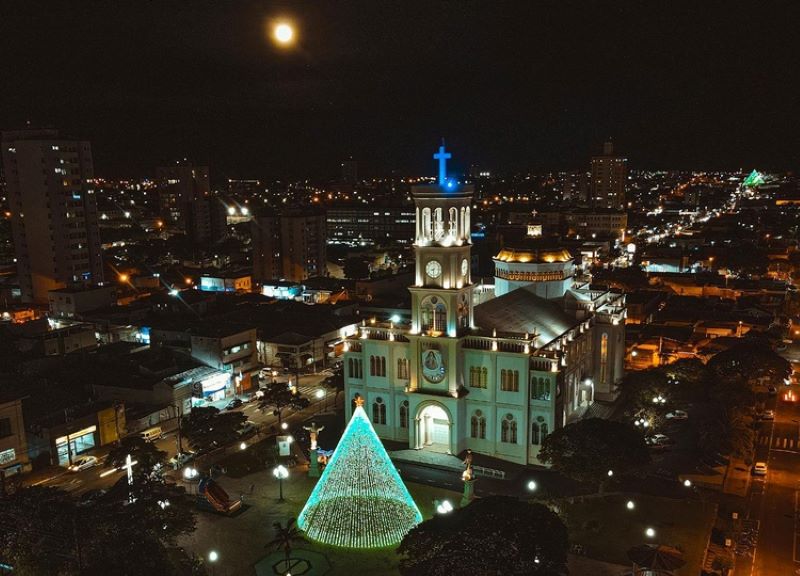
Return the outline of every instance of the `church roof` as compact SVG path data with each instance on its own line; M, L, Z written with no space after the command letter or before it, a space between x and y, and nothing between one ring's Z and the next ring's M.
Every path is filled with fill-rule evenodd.
M548 343L579 323L576 319L567 314L560 305L560 301L547 300L535 294L536 286L528 285L516 289L508 293L488 301L475 307L474 311L475 323L482 329L495 329L499 332L510 332L536 334L541 338L540 343Z
M526 248L521 248L505 247L495 257L496 261L519 263L544 263L567 262L575 260L569 251L563 248L536 248L532 247Z

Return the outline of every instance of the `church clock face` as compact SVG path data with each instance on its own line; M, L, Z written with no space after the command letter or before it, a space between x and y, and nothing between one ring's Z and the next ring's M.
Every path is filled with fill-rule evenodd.
M434 279L440 277L442 270L442 266L438 261L434 260L430 260L426 265L425 269L426 273L429 277Z
M461 260L461 272L462 276L466 276L468 272L469 268L469 264L467 259L466 258Z

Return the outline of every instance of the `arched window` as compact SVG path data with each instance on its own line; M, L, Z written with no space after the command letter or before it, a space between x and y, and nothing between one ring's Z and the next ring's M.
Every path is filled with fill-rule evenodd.
M478 388L482 388L481 377L481 367L470 367L470 387Z
M485 439L486 427L486 420L481 410L476 410L471 418L470 437L478 439Z
M385 377L386 375L386 359L384 356L380 356L382 357L379 357L380 363L379 376Z
M408 429L408 423L409 403L406 399L405 401L401 402L399 409L399 420L400 428Z
M449 235L454 237L458 237L458 209L452 206L449 210L449 216L448 231Z
M517 442L517 424L512 414L507 413L501 424L501 442L516 444Z
M546 422L542 422L540 428L541 428L541 432L542 440L548 435L548 426Z
M443 236L444 234L444 229L443 210L440 206L434 209L434 226L433 239L438 242Z
M533 422L531 426L531 445L540 445L540 432L539 423Z
M420 305L421 325L421 330L426 331L433 330L439 332L445 332L447 329L447 308L444 302L438 296L429 296L422 301Z
M531 380L531 398L535 400L550 400L550 388L549 381L543 377L539 378L533 377Z
M370 358L370 375L375 377L376 373L376 360L375 356L371 355Z
M386 406L381 397L377 397L374 402L372 406L373 416L373 423L385 425L386 423Z
M599 380L601 385L605 385L607 383L608 367L608 333L603 333L601 337L600 352L600 376Z
M484 368L481 368L481 388L487 388L488 384L488 370L486 367L482 367Z
M519 372L514 370L507 370L503 369L501 372L501 391L517 392L519 389Z
M347 362L348 370L348 376L352 378L356 378L354 371L354 365L353 358L348 358L348 364Z
M399 358L397 364L397 379L408 380L409 378L409 364L407 358Z
M431 240L433 236L432 232L432 228L431 209L427 207L422 209L422 235L425 240Z

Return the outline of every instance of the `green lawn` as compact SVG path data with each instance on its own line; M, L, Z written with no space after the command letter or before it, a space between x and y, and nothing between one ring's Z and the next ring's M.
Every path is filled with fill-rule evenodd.
M582 502L576 500L572 505L563 501L561 513L568 526L571 542L583 545L588 557L608 562L626 565L630 563L626 554L628 549L638 544L651 542L678 547L684 551L686 566L676 573L686 575L699 573L712 524L715 516L714 506L696 501L687 501L638 495L632 496L611 495L587 498ZM656 532L655 537L648 538L644 531L651 526ZM634 510L627 510L626 502L633 499L635 506Z

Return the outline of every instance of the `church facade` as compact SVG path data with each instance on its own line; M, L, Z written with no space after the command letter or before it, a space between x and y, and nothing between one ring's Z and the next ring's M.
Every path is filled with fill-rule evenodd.
M521 464L538 464L537 455L545 435L584 414L596 399L613 399L623 374L625 298L622 294L591 290L575 282L573 262L565 250L522 247L504 249L496 258L496 287L477 291L470 274L472 188L458 186L446 179L444 150L440 148L440 183L412 188L416 209L416 279L411 291L411 324L364 320L357 333L345 340L344 366L347 421L351 418L355 398L359 395L379 437L408 443L409 448L457 454L466 449Z

